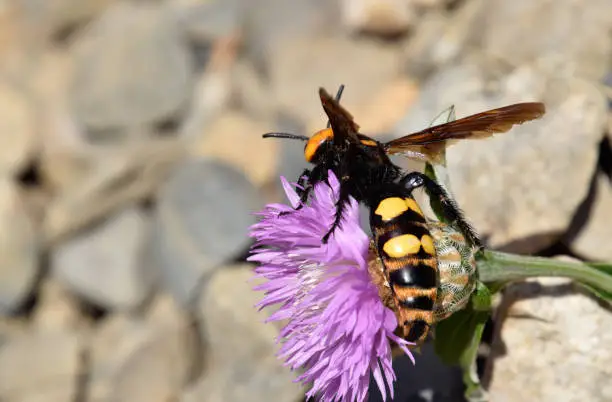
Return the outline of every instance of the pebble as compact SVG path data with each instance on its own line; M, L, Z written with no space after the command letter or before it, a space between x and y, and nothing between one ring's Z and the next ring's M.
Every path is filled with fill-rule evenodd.
M57 281L52 279L48 279L42 283L38 296L32 318L32 322L38 329L53 330L77 329L82 327L83 323L81 315L81 306L77 298L67 289Z
M505 294L499 315L498 328L492 347L493 358L487 370L491 380L489 389L491 400L500 402L526 400L570 402L586 400L595 401L612 400L612 388L610 384L612 352L609 347L612 341L609 329L612 325L612 317L608 310L589 297L577 291L569 280L557 278L543 278L513 285Z
M20 307L31 294L39 271L40 240L28 210L15 184L5 177L0 176L0 315L11 313Z
M259 186L263 185L273 180L277 180L276 174L280 145L280 141L262 138L262 134L274 130L269 126L242 113L230 111L223 114L209 125L194 149L193 154L199 157L206 157L220 160L240 170L248 177L250 181Z
M6 80L0 80L0 175L11 175L18 174L31 160L35 151L37 130L36 123L37 121L32 98L22 89Z
M460 3L455 11L451 12L440 10L435 10L427 13L420 18L413 31L413 35L407 43L404 52L404 59L407 72L412 76L422 79L434 72L462 58L466 52L466 48L474 38L474 27L479 25L482 17L485 0L472 0L467 2Z
M241 172L217 161L190 159L180 166L160 191L152 241L150 246L151 256L159 266L165 285L176 298L182 302L187 303L195 296L194 292L221 263L244 251L249 243L248 227L255 222L254 214L261 206L260 197L254 187Z
M175 164L185 156L185 144L175 139L160 139L130 144L119 147L99 147L84 153L61 153L45 160L42 171L45 178L57 186L55 196L47 207L43 228L46 242L50 245L55 245L69 238L90 225L94 224L114 213L149 198L165 180Z
M297 45L294 41L306 38L334 36L342 30L338 22L340 17L338 8L334 1L322 0L295 0L288 2L281 0L260 0L256 2L241 0L241 7L243 18L242 29L243 53L254 66L259 73L269 79L272 71L278 61L276 52L284 47Z
M548 111L543 119L514 127L511 131L485 140L462 141L448 148L447 162L451 186L459 204L468 219L492 247L502 247L517 252L531 253L548 246L566 230L578 206L587 194L590 180L597 161L598 145L602 138L606 115L606 101L596 86L577 78L569 79L550 76L532 66L525 66L507 71L496 71L486 59L477 59L444 69L430 78L423 87L421 95L406 117L395 129L396 137L425 128L436 115L451 105L456 105L457 118L518 102L543 101Z
M189 37L196 41L203 43L208 43L220 38L230 35L240 29L240 19L243 2L236 0L207 0L205 1L174 1L170 4L174 6L182 24Z
M168 8L157 2L118 2L107 9L105 13L90 24L74 46L75 58L75 70L71 90L71 104L77 120L87 128L98 133L165 122L176 117L186 105L192 84L191 56L183 39L178 21Z
M65 242L56 248L52 255L53 274L62 284L81 297L97 305L113 310L130 310L140 306L149 293L154 282L154 271L142 263L143 248L148 228L146 216L136 208L130 208L115 215L91 230Z
M53 39L53 35L61 36L62 30L69 30L80 24L84 23L94 18L116 0L90 0L86 1L74 0L57 0L53 1L25 0L23 9L27 11L27 18L31 19L38 29L43 31Z
M383 45L367 40L353 40L345 38L331 37L298 39L284 46L279 46L274 55L275 62L270 68L271 95L277 99L278 110L290 113L300 120L310 130L318 130L327 123L318 94L318 87L325 87L330 94L335 94L340 84L345 84L342 103L347 110L358 110L364 100L369 100L379 92L381 87L385 87L399 78L401 65L399 52L393 44Z
M163 401L174 400L188 378L189 369L192 365L191 360L200 359L200 353L189 341L190 326L185 312L179 310L168 295L160 294L152 304L150 313L143 317L121 314L115 314L108 318L94 334L92 340L90 358L90 386L88 390L88 401Z
M413 25L417 20L418 14L413 2L409 0L341 0L343 24L352 31L361 32L365 32L382 36L394 36L405 34Z
M277 347L274 341L279 329L272 324L264 324L265 314L253 307L262 295L252 290L252 266L247 264L230 266L216 272L211 279L204 294L200 300L199 311L204 332L204 337L209 353L206 367L215 369L204 373L203 378L183 394L182 402L239 402L247 400L255 402L274 401L296 401L303 396L303 389L292 381L296 375L282 365L275 355Z
M0 399L8 401L41 402L62 402L74 400L76 393L77 377L81 368L81 356L82 346L77 334L68 331L34 330L9 339L0 346Z
M481 23L473 25L475 31L472 35L484 51L514 65L519 65L538 61L550 73L567 77L580 77L599 80L609 71L609 58L612 53L612 43L609 39L609 30L612 25L612 15L609 11L610 4L608 0L590 0L587 8L581 3L573 0L549 1L522 0L510 2L501 0L483 2L485 8L480 18ZM567 30L568 26L579 26L579 29ZM576 21L576 15L580 15L580 21Z

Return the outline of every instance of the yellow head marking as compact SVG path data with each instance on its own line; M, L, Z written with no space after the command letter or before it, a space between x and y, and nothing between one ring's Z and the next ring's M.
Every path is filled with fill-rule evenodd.
M433 240L431 236L427 235L423 235L420 241L422 245L423 249L426 253L431 255L435 255L435 249Z
M386 254L390 257L395 258L400 258L412 254L417 254L421 246L421 242L417 237L412 234L404 234L390 239L383 245L383 249Z
M375 214L380 215L383 221L389 221L395 218L400 215L408 209L406 202L402 199L398 197L391 197L382 200L375 211Z
M377 142L373 140L369 139L361 139L360 142L362 145L375 147L377 146Z
M304 152L305 158L307 162L311 162L320 146L322 144L326 141L333 139L333 131L330 127L317 132L311 137L309 139L306 145Z
M414 199L410 198L405 198L405 202L406 202L408 208L416 213L421 216L423 216L423 213L419 206Z

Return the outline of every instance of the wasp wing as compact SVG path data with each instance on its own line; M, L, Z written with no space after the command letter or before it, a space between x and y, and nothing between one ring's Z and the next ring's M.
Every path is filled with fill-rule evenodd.
M391 141L383 144L385 151L390 154L402 153L411 158L423 160L436 160L436 155L446 146L445 142L450 140L473 139L486 138L498 133L502 133L510 130L512 126L539 118L545 113L545 107L543 103L519 103L487 111L446 123L427 128L423 130Z
M355 142L359 142L357 135L359 127L354 121L352 115L345 109L323 88L319 88L319 94L323 108L329 120L332 129L334 133L334 140L339 144L346 141Z

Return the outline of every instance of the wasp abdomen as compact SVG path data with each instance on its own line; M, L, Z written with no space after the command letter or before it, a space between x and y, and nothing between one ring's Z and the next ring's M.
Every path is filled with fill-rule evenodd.
M422 212L413 198L407 197L387 196L378 201L371 210L370 220L378 253L385 269L385 275L391 288L404 338L409 341L420 343L425 339L434 320L434 311L439 280L435 247L425 219Z

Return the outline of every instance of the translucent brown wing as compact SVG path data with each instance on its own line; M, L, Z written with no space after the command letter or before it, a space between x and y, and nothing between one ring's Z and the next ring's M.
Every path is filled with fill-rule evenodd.
M323 108L329 120L332 129L334 133L334 140L344 141L345 140L350 140L355 142L359 142L357 135L359 127L354 121L352 115L347 111L323 88L319 88L319 94Z
M388 154L404 153L419 159L427 159L430 154L438 152L440 148L444 146L444 141L466 139L477 139L489 137L497 133L507 132L514 125L539 118L545 113L545 107L543 103L519 103L483 112L450 122L434 126L426 129L391 141L382 145Z

